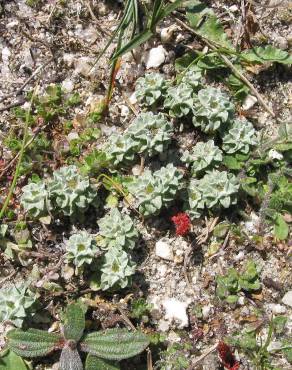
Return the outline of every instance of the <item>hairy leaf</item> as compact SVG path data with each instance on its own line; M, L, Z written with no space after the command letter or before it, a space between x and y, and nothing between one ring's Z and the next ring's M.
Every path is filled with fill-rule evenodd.
M85 318L83 310L79 303L74 304L68 305L66 312L66 316L64 326L64 335L67 340L71 339L72 340L79 341L83 334L83 333L85 326Z
M118 363L111 361L99 358L93 355L89 354L88 353L86 361L85 370L120 370L120 366Z
M7 335L8 341L8 347L12 350L17 354L24 357L35 357L44 356L57 349L61 349L63 345L63 341L62 337L56 334L50 333L40 330L34 329L30 329L26 332L19 329L11 330Z
M22 358L12 351L7 350L3 356L0 352L0 370L27 370L27 367L24 362Z
M256 47L252 49L248 50L242 52L240 56L243 61L250 63L257 63L262 64L266 62L275 62L285 64L292 64L292 55L291 55L287 52L277 48L271 45L268 45L264 47Z
M83 365L81 360L77 349L72 349L68 346L67 346L65 347L64 347L61 353L59 366L61 370L83 370Z
M222 47L229 49L234 50L234 49L226 34L222 25L218 19L216 15L212 9L207 7L206 4L202 3L199 1L192 1L187 9L186 16L191 26L197 34L205 38L209 41L216 44L217 46Z
M136 332L130 332L126 329L109 329L102 332L97 332L90 334L86 335L84 339L81 343L81 348L84 352L88 352L92 354L102 358L116 360L120 360L128 358L136 355L144 350L149 344L149 340L147 336L143 333L138 331Z

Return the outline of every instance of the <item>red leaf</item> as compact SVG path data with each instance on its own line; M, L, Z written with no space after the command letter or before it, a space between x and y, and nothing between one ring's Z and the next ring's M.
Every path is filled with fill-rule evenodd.
M185 213L183 213L181 212L171 218L171 219L175 225L176 231L176 235L183 235L187 234L190 230L190 227L191 225L189 216Z
M227 344L222 341L220 341L217 347L217 352L218 350L219 357L224 367L229 370L238 370L240 365L238 361L236 359L231 349Z

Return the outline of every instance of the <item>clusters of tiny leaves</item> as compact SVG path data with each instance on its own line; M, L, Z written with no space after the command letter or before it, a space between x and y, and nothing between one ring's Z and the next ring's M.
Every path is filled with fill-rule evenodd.
M29 310L36 300L36 297L34 293L28 289L27 285L21 283L17 283L14 285L10 286L0 289L0 322L6 320L13 322L16 326L21 327L24 319L25 319Z
M164 101L164 107L168 109L170 117L175 117L179 118L180 117L187 116L193 110L194 104L194 92L192 87L188 84L184 83L180 83L179 85L172 87L168 88L166 97Z
M152 156L163 152L167 147L170 142L173 132L173 128L171 124L162 113L154 114L151 112L143 112L135 118L124 134L121 135L117 134L113 134L109 139L109 143L106 148L106 153L109 160L115 167L121 163L126 164L132 162L136 157L138 153L147 156Z
M173 133L173 126L166 118L162 113L154 114L151 112L144 112L139 115L128 128L127 132L135 143L137 147L140 154L146 154L151 157L156 154L161 153L166 149L171 140L171 137Z
M192 65L183 75L183 76L180 81L182 83L188 84L189 85L195 90L199 89L201 87L202 79L202 73L203 75L202 69L195 65Z
M54 172L53 177L46 181L41 181L37 183L31 183L23 187L23 193L21 199L21 203L24 209L28 212L29 216L36 218L47 215L49 211L56 214L61 214L67 216L71 216L84 213L88 209L89 205L95 203L97 194L95 190L93 189L87 176L80 176L77 166L71 165L69 166L61 167L60 169Z
M225 152L231 154L238 152L246 154L250 151L250 147L257 144L256 135L255 129L251 123L245 119L235 119L230 126L227 132L223 136L222 141L223 139L223 145L222 147Z
M142 77L137 80L136 85L135 95L138 101L142 104L146 106L151 106L164 96L168 85L163 75L156 73L150 73Z
M76 267L80 267L85 264L91 264L98 250L96 243L92 236L86 231L82 231L72 235L66 243L66 256L68 261L73 263Z
M233 116L235 107L231 102L227 95L218 88L208 87L199 91L195 99L193 113L193 122L194 126L199 127L203 132L208 133L213 133L216 131L229 121Z
M102 275L101 273L100 287L103 291L111 288L124 288L129 285L131 280L131 276L135 273L136 265L131 259L127 253L121 249L115 248L110 248L104 256L103 264L101 269Z
M215 145L213 140L210 140L206 142L199 142L193 147L191 151L185 151L182 157L182 161L187 163L191 165L191 173L194 175L206 169L211 167L215 167L221 163L223 159L222 155L222 151Z
M128 189L136 199L138 203L139 211L145 216L155 215L159 213L162 207L167 207L174 199L180 187L180 181L183 176L173 164L169 164L165 167L163 167L159 170L152 173L150 170L145 170L144 173L128 185Z
M47 209L50 208L48 191L47 191L45 183L41 182L35 183L32 182L22 188L23 193L21 197L21 203L23 207L27 212L30 217L37 218L47 214Z
M54 172L53 177L48 183L49 195L53 209L67 216L71 216L80 213L84 213L88 209L89 205L95 201L96 197L96 193L91 185L88 177L80 175L76 166L71 165L69 166L60 168L60 169Z
M237 203L237 197L236 197L239 187L236 177L232 174L225 171L214 170L208 171L201 179L193 178L191 180L188 187L189 203L189 212L192 217L199 217L205 208L211 209L221 207L227 208L231 205Z
M133 249L135 245L136 241L138 237L138 233L130 216L123 214L116 208L112 208L111 211L98 221L99 230L99 234L102 238L97 242L102 249L109 250L113 248L126 250Z

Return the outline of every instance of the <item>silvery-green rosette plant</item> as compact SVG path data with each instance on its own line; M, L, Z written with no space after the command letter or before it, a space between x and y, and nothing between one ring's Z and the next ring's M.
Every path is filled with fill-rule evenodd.
M135 356L145 350L149 344L148 338L144 333L139 330L131 332L126 329L118 328L110 329L89 333L84 333L85 327L85 319L86 307L78 302L68 305L66 312L61 334L47 332L43 330L31 329L24 331L20 329L14 329L8 332L7 337L7 347L19 356L26 358L44 357L56 351L61 351L59 366L59 370L83 370L84 368L80 355L80 351L88 354L85 363L85 370L101 369L116 370L121 369L117 361Z
M111 211L98 221L99 230L99 234L101 237L98 241L99 246L103 249L108 250L113 249L111 248L128 250L134 248L138 237L138 233L132 220L130 216L123 214L116 208L112 208Z
M231 154L238 152L246 154L249 152L251 146L253 146L257 144L256 132L253 126L250 122L245 119L235 119L230 126L222 138L223 142L223 146L222 147L225 152Z
M202 71L197 65L193 65L184 73L182 79L181 77L180 83L184 83L191 86L194 90L196 90L201 87L202 79L202 75L203 75Z
M121 134L113 133L109 138L109 142L105 149L105 151L108 161L112 163L115 167L121 164L121 163L126 164L131 163L135 158L137 154L139 148L136 143L128 133Z
M36 295L28 288L27 284L21 283L17 283L14 285L8 286L0 289L0 322L7 320L13 322L16 326L21 327L24 319L25 319L28 313L32 313L32 306L36 300Z
M193 113L193 122L194 126L199 127L203 132L208 133L213 133L227 123L233 116L235 107L231 102L227 95L218 88L208 87L199 91L195 99Z
M166 118L162 113L154 114L151 112L145 112L136 117L132 123L127 129L127 133L136 144L137 150L140 154L145 154L151 157L156 154L161 153L165 150L170 142L173 131L173 126Z
M193 147L191 151L185 151L182 157L182 161L191 165L191 173L195 175L196 174L211 167L215 167L221 163L223 159L222 155L222 151L215 145L213 140L210 140L206 142L199 142Z
M72 235L65 244L66 246L66 257L68 261L73 263L78 268L86 264L91 264L95 256L98 251L98 248L94 239L87 231L80 231L80 232Z
M231 205L236 204L239 187L238 181L234 175L225 171L213 170L207 172L202 179L191 178L188 188L188 206L190 215L195 218L200 216L202 212L205 208L212 209L220 207L228 208Z
M120 249L112 247L108 250L104 257L103 263L101 269L100 288L103 290L107 290L111 288L124 288L129 285L131 281L131 277L135 272L136 268L136 264L132 261L130 256L124 251Z
M20 201L23 207L27 212L29 216L33 218L37 218L48 214L48 208L50 211L51 207L50 206L49 195L44 182L35 183L32 182L22 188L22 195Z
M69 166L62 167L53 173L53 178L49 180L47 187L52 208L56 213L60 213L66 216L71 216L83 213L88 209L89 205L97 201L96 192L91 185L88 177L80 175L78 169L74 164Z
M136 85L135 95L138 101L142 104L146 106L151 106L164 96L167 88L168 84L163 75L159 73L149 73L142 77L137 80Z
M157 215L160 211L162 207L167 207L175 198L180 186L180 181L183 176L173 164L169 164L165 167L163 167L159 170L152 173L150 170L145 170L143 174L134 180L132 183L128 184L128 189L132 195L136 198L138 204L139 210L144 216Z
M164 107L169 110L169 116L178 118L180 117L187 116L193 110L194 104L194 94L192 86L188 84L184 83L180 83L179 85L172 87L168 88L165 100L164 101Z

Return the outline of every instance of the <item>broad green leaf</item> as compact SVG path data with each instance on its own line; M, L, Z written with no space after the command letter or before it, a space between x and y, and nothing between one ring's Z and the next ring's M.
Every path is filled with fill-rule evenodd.
M83 310L80 304L76 303L68 305L66 312L65 318L64 329L64 335L67 340L72 340L79 341L83 334L83 333L85 326L85 318Z
M281 214L277 214L274 227L274 232L276 237L280 240L284 240L288 237L289 233L289 227L283 218Z
M10 350L4 352L6 353L2 356L1 352L0 355L0 370L27 370L27 365L26 367L25 363L22 358L12 351L8 351Z
M60 360L59 364L60 370L83 370L83 365L77 349L73 349L68 346L67 346L65 347L64 347L61 353Z
M55 350L62 348L63 344L63 338L59 335L40 330L34 329L30 329L27 331L23 331L20 329L15 329L10 331L7 335L8 343L8 347L13 351L20 356L25 357L35 357L44 356Z
M284 348L283 347L282 351L284 354L287 360L291 365L292 363L292 340L287 340L283 342L282 345Z
M284 316L275 316L277 317L273 318L273 322L272 323L274 331L278 334L284 333L283 332L288 321L288 317Z
M102 332L97 332L86 335L80 345L82 351L87 352L102 358L113 360L120 360L132 357L138 354L144 350L149 344L149 340L147 336L143 333L139 331L134 332L130 332L126 329L109 329Z
M229 169L236 170L240 170L242 167L242 163L238 161L235 155L225 155L223 159L223 162L225 166Z
M226 297L226 302L230 304L234 304L237 303L239 297L236 295L230 295Z
M263 47L255 47L255 48L244 51L240 54L240 58L244 61L250 63L257 63L261 64L267 62L275 62L285 64L292 64L292 55L291 55L287 52L270 45Z
M226 82L233 94L235 98L239 100L239 101L243 101L245 99L249 92L250 91L248 87L237 77L233 74L230 74L228 78L227 77ZM237 69L242 70L242 68L238 68L240 67L237 65Z
M196 33L210 41L211 43L215 43L218 47L223 47L230 50L234 50L234 48L227 36L222 25L218 19L216 15L212 9L207 7L206 4L202 3L199 1L192 1L189 5L186 12L186 16L191 26Z
M89 354L88 353L85 366L85 370L120 370L120 366L118 363L111 361L99 358L93 355Z

